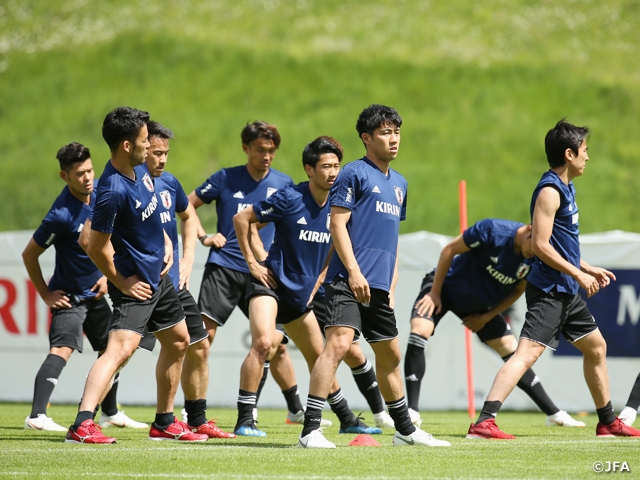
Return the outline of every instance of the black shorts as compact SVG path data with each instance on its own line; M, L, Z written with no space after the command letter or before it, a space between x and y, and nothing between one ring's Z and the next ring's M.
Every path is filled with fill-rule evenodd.
M87 337L94 351L103 351L107 345L112 313L106 298L102 297L99 301L92 298L78 301L71 300L72 307L64 309L51 309L52 319L49 334L49 340L50 348L57 347L68 347L83 353L83 332Z
M185 318L190 338L189 344L192 345L201 341L208 337L208 333L205 327L197 305L191 294L187 289L178 291L178 296L183 309L185 313ZM146 329L143 333L143 337L137 347L152 352L156 344L156 337Z
M326 302L327 310L325 328L336 326L344 326L353 328L359 336L363 336L370 343L391 340L397 337L398 333L394 311L389 306L389 292L378 289L371 289L371 301L367 306L360 304L355 298L346 280L341 278L337 278L330 284L325 284Z
M304 310L301 311L282 299L277 290L274 290L263 285L256 279L252 277L250 290L248 294L248 299L259 296L269 296L277 300L278 307L278 311L276 319L277 324L285 325L301 317L306 313L312 310L311 306L307 306Z
M323 296L319 298L315 295L311 305L318 323L320 329L322 333L323 337L325 337L326 317L326 298ZM359 342L359 335L357 332L354 336L353 343Z
M186 322L190 338L189 344L192 345L203 340L208 337L208 333L203 322L198 305L188 289L184 288L177 293L186 318Z
M578 294L572 294L556 292L546 293L528 282L525 291L527 306L527 311L524 324L520 334L520 338L525 338L555 350L558 346L560 333L570 342L575 342L597 330L597 325L583 298Z
M490 340L501 338L508 335L513 335L510 325L502 314L498 314L485 324L483 328L476 333L479 339L484 343ZM414 303L411 314L411 319L416 318L426 318L420 316L415 305L419 300L431 291L433 285L434 275L433 271L426 274L422 282L420 291ZM441 320L448 311L452 310L444 298L442 298L442 304L440 313L425 319L434 322L434 331L431 335L435 335L435 329ZM461 319L474 313L483 313L481 312L460 312L453 310L453 313Z
M151 299L140 301L125 295L109 282L109 293L114 307L111 330L128 330L143 336L146 330L152 333L170 328L181 322L185 317L178 295L170 279L165 274L158 287L154 292Z
M251 274L210 263L206 263L199 294L198 305L201 314L206 316L219 325L224 326L236 306L248 317L248 300L246 296L249 289Z

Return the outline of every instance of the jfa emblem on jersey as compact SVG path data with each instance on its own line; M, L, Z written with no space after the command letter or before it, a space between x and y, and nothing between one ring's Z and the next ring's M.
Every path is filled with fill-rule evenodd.
M394 187L396 198L399 204L402 205L403 201L403 195L404 195L402 190L400 187L394 186Z
M154 192L154 188L152 179L150 178L149 174L145 173L142 180L145 186L150 192Z
M168 210L171 208L172 203L170 193L169 191L161 191L160 194L161 200L164 207Z
M272 187L267 187L266 196L266 198L268 198L277 191L277 189Z
M327 230L330 230L330 219L331 215L329 212L327 215L327 219L326 226Z
M516 274L516 278L521 279L526 278L529 273L531 267L527 264L521 263L518 268Z

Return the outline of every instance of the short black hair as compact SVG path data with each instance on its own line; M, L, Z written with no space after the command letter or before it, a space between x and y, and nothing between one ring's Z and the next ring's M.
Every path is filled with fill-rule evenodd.
M248 123L243 129L241 133L242 144L248 145L253 141L259 138L264 138L272 141L277 150L279 148L281 141L280 135L275 125L270 124L263 121L255 121L251 123Z
M387 125L392 125L398 128L402 126L402 118L394 108L378 104L373 104L361 111L356 124L356 129L361 139L363 134L366 133L370 135L379 127Z
M343 150L339 142L334 138L327 136L322 136L317 138L305 146L302 156L302 160L303 166L309 165L314 169L320 158L321 155L327 153L331 153L336 155L340 162L343 158Z
M151 120L147 122L148 134L149 138L154 137L158 137L166 139L173 139L174 135L172 131L158 122Z
M545 138L545 151L548 163L551 168L555 168L563 166L566 162L565 155L566 149L570 148L577 156L579 148L582 144L590 135L590 131L588 127L579 127L566 122L566 117L560 120L553 128L548 131Z
M79 162L83 162L90 158L90 152L88 148L77 142L72 142L60 148L56 155L56 157L59 162L61 170L68 172L72 169L74 164Z
M133 142L139 133L140 129L149 121L150 116L148 112L129 107L123 106L115 109L108 113L103 121L102 134L104 139L112 152L115 152L122 141L128 140Z

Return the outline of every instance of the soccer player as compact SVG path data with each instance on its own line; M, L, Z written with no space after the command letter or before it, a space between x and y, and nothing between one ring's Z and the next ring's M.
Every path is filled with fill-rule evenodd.
M498 353L504 361L508 360L516 350L517 342L506 319L502 314L521 296L524 291L533 256L531 240L531 226L507 220L485 219L476 223L443 248L436 269L425 276L411 315L411 331L405 356L404 367L407 396L410 412L418 409L421 382L426 368L424 350L437 325L447 312L451 311L463 320L463 324L478 335L481 341ZM517 384L547 416L546 424L573 427L585 427L584 423L575 420L555 406L548 396L534 372L529 368Z
M533 193L530 208L532 223L532 244L535 257L526 285L527 313L516 351L498 372L476 423L469 427L467 438L484 439L514 439L515 437L500 430L494 420L505 399L547 347L556 350L561 332L583 354L585 379L596 407L599 420L595 436L640 436L640 431L626 425L615 416L610 400L609 383L606 362L606 343L584 300L577 292L581 286L590 297L616 279L614 274L606 269L589 265L580 257L578 210L573 179L583 174L588 160L586 137L590 134L588 128L575 126L562 119L545 136L545 151L550 169L543 174Z
M136 350L146 329L155 335L161 345L156 370L157 392L157 411L148 437L153 440L206 441L209 436L192 432L173 416L174 399L181 373L183 360L189 344L189 336L177 292L166 274L172 263L173 246L162 226L158 199L153 182L144 163L149 145L147 125L149 113L128 107L119 107L107 114L103 123L102 134L112 154L99 181L96 202L92 215L92 225L87 247L87 254L109 281L109 292L114 308L106 351L94 364L88 375L76 420L69 428L65 441L71 443L113 444L116 438L106 437L92 419L94 409L115 375Z
M242 435L266 436L266 432L256 429L252 416L256 393L265 359L275 343L276 322L281 324L302 353L311 371L323 347L323 339L311 303L319 286L331 245L328 196L339 171L342 151L338 143L330 137L319 137L304 148L302 162L310 181L281 190L235 215L233 219L239 244L253 278L249 295L249 314L252 336L251 348L242 366L238 402L238 417L235 432ZM370 428L351 412L337 381L334 376L332 383L331 407L340 420L340 433L383 433L379 428ZM275 223L275 237L265 262L261 262L255 257L251 245L252 226L259 223Z
M640 408L640 373L635 381L625 407L620 413L619 418L624 424L628 426L632 426L635 421L637 414L638 408Z
M171 173L165 171L169 150L169 140L173 138L173 132L157 122L151 120L147 125L150 145L145 163L154 181L154 187L160 198L160 214L163 226L173 245L173 263L168 274L176 290L185 314L190 339L182 370L181 383L185 398L185 408L189 427L193 432L206 434L210 438L235 438L234 434L222 431L213 420L206 421L206 397L209 376L208 365L209 345L208 334L205 328L196 303L188 289L188 285L194 259L197 230L199 220L180 183ZM179 258L176 215L180 218L183 250L183 256Z
M74 350L83 353L83 331L94 350L102 354L106 348L111 316L111 310L104 296L107 291L107 280L97 268L78 244L79 234L95 202L94 183L94 171L89 149L79 143L74 142L62 147L56 155L60 165L60 177L67 183L23 252L22 257L30 279L43 300L51 310L52 318L49 334L50 351L36 375L31 413L25 420L25 429L56 431L68 431L46 415L47 405L61 373ZM104 425L135 428L148 428L147 424L130 419L124 412L118 410L116 398L118 385L116 376L113 386L101 404L101 421ZM54 272L48 285L44 279L38 258L53 244L56 252Z
M449 446L449 442L437 440L412 424L405 399L399 366L400 358L393 295L397 278L397 265L399 222L405 219L407 184L406 180L389 166L398 153L402 120L396 109L375 104L363 109L355 127L366 149L366 157L345 165L330 191L330 230L336 252L332 257L326 278L327 309L326 346L313 367L303 429L299 439L299 445L308 448L335 448L334 444L326 440L319 428L323 408L337 368L349 349L355 334L362 335L371 345L376 357L376 372L380 389L396 428L392 444L400 446L411 445Z
M198 299L198 305L204 322L209 334L209 341L212 346L218 326L224 326L236 306L248 317L248 302L246 298L251 276L239 246L233 224L233 216L258 201L266 199L279 190L294 184L291 178L271 167L281 142L281 136L275 126L262 121L256 121L245 126L241 133L242 148L247 160L245 165L222 169L212 175L199 187L189 194L189 200L196 210L206 203L216 202L217 224L217 234L208 237L202 227L198 226L198 238L203 245L211 248L203 276ZM288 408L287 423L295 423L300 421L303 406L299 398L292 362L283 343L281 347L273 350L271 360L273 364L272 374L283 392ZM261 240L253 245L261 260L265 258L274 236L274 225L267 225L258 232ZM263 373L267 373L269 366L267 362Z

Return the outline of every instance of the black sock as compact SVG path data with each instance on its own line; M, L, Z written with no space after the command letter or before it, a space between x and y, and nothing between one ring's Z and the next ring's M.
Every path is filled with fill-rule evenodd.
M519 381L517 386L527 394L546 415L552 415L560 411L547 394L542 385L539 379L532 369L528 369L523 375ZM502 358L506 363L513 354L510 354Z
M485 401L484 406L483 404L482 410L476 424L478 424L485 420L490 419L494 419L502 406L502 402L498 401Z
M38 414L46 414L46 410L52 393L56 385L61 372L66 365L66 361L60 356L53 354L49 354L41 366L36 376L34 384L34 394L32 406L32 410L30 416L32 418L36 418Z
M358 420L349 407L347 400L345 399L341 389L340 388L332 393L330 393L327 399L332 411L337 415L341 425L341 429L356 424Z
M415 333L410 333L408 341L407 349L404 360L404 368L406 392L406 396L409 408L419 411L419 402L421 383L426 370L426 362L424 353L427 343L427 339Z
M267 379L270 367L270 361L266 361L264 362L263 371L263 375L260 381L257 392L256 393L256 398L255 405L257 405L259 399L263 388Z
M303 429L301 436L302 437L306 436L314 430L316 430L320 428L322 413L326 399L309 394L307 398L307 407L305 413Z
M190 400L185 400L184 408L187 413L188 426L197 427L207 423L206 410L207 404L206 399Z
M299 395L298 390L298 386L296 385L286 390L282 390L285 400L287 404L288 411L292 413L296 413L303 410L303 407Z
M174 422L174 412L167 412L165 413L156 413L155 415L154 426L160 430L164 430L170 425Z
M409 435L415 432L416 428L412 423L408 410L408 406L405 398L403 396L401 399L390 402L386 402L389 414L394 421L395 427L398 432L403 435Z
M119 382L119 372L115 376L113 384L110 390L103 400L101 406L103 416L104 415L110 416L114 415L118 413L117 398L117 393Z
M85 421L93 418L93 412L89 411L79 411L77 414L76 418L73 425L74 430L78 428L82 422L83 423Z
M236 427L236 429L243 426L253 425L254 421L253 416L253 410L256 404L256 392L250 392L240 389L237 402L238 416Z
M605 406L596 410L600 423L604 425L610 425L616 420L616 416L610 400Z
M627 406L637 411L640 406L640 373L635 382L626 405Z
M354 379L360 391L365 398L373 414L377 414L384 411L384 404L381 396L376 377L375 372L368 360L366 360L365 363L355 368L351 369Z

